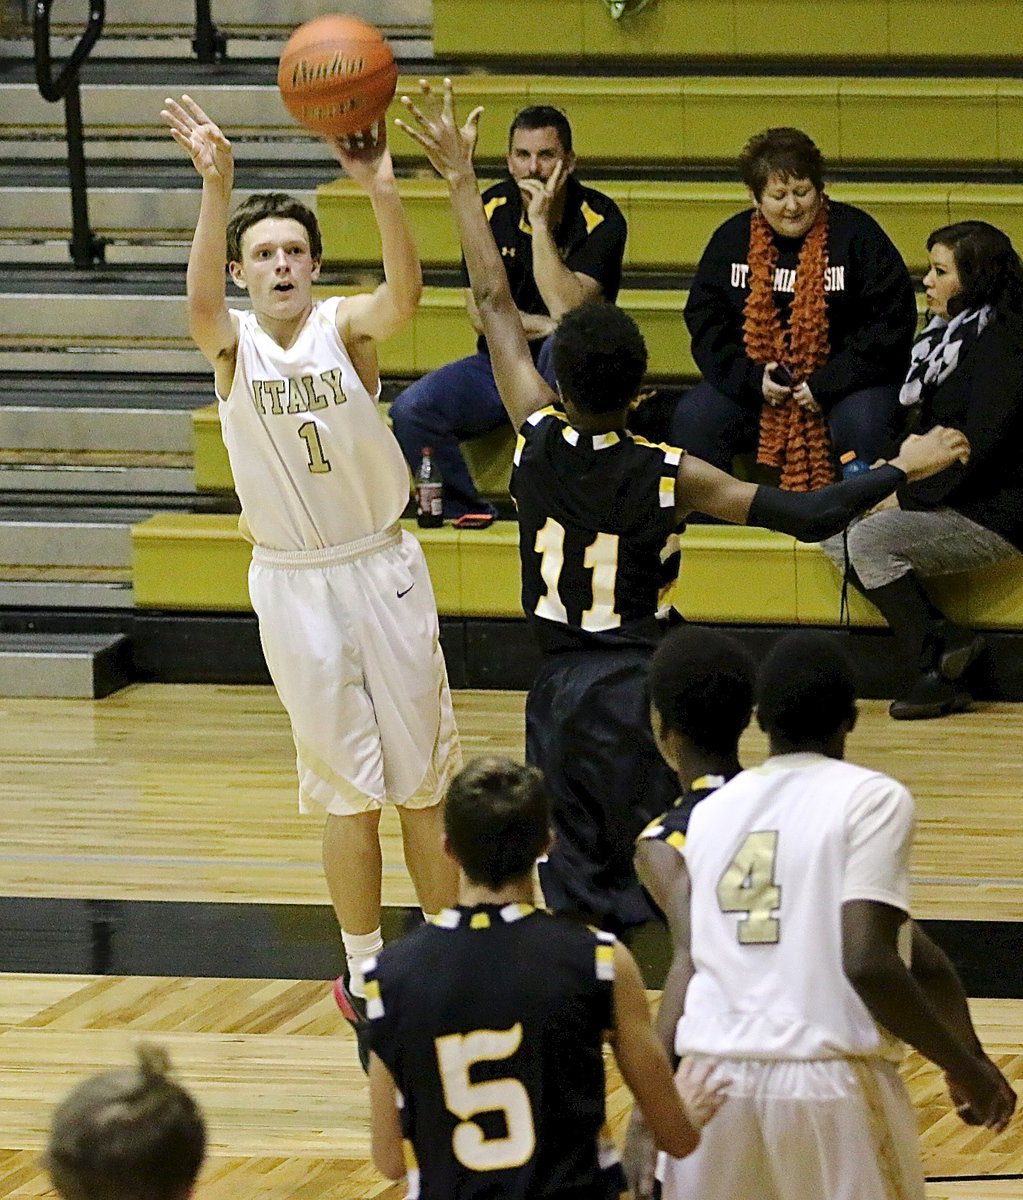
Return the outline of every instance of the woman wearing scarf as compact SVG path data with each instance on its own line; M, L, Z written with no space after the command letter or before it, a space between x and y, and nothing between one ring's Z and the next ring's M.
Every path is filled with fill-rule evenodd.
M917 321L911 278L898 251L874 220L858 208L829 200L824 191L822 155L811 139L798 129L776 127L753 137L740 154L739 171L755 206L723 223L711 238L699 264L685 310L694 358L704 378L676 407L669 440L729 472L734 454L757 447L758 461L781 469L781 486L795 491L816 488L834 480L839 457L867 465L885 454L900 432L898 395Z
M893 631L903 656L915 665L916 677L907 694L889 707L895 719L931 718L966 709L971 699L960 678L983 649L984 640L974 632L952 624L932 603L917 577L956 573L1020 556L1023 549L1023 266L1007 235L983 221L965 221L936 230L927 240L931 268L923 279L931 318L913 349L901 400L910 411L914 432L923 433L939 423L963 430L972 445L971 459L919 483L908 484L847 531L849 577L879 609ZM844 566L842 537L824 543L830 558Z

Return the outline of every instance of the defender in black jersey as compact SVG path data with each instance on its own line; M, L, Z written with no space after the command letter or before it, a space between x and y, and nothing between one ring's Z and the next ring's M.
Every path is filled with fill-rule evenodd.
M635 865L640 880L667 919L674 953L654 1025L669 1057L674 1057L674 1034L693 969L689 931L689 879L683 852L690 816L697 805L740 771L739 741L753 714L755 669L752 657L736 639L716 630L687 627L668 632L652 656L648 677L654 738L681 791L673 806L650 823L640 834L635 846ZM642 1119L635 1113L630 1128L626 1169L637 1195L650 1195L653 1181L646 1176L654 1159L648 1152L647 1135Z
M893 461L815 492L797 495L740 481L676 448L649 445L627 433L626 416L646 369L646 346L632 318L611 304L587 303L563 316L553 336L552 356L560 394L554 393L535 370L482 204L472 162L480 108L459 128L455 123L450 80L446 80L443 105L429 114L402 97L419 128L401 122L448 183L470 280L492 355L495 378L512 423L521 431L511 489L519 508L523 606L547 658L530 693L527 716L527 757L543 769L553 796L557 847L541 878L550 905L613 926L635 922L638 890L631 864L633 839L650 815L664 809L674 788L669 774L657 775L643 685L644 667L656 641L660 590L677 548L672 540L688 514L696 510L736 524L762 525L813 542L842 529L850 519L892 493L905 478L924 478L968 457L969 445L960 432L942 428L906 441Z
M658 1144L677 1157L691 1153L699 1140L698 1130L720 1105L720 1088L698 1073L683 1082L684 1103L672 1085L669 1063L650 1026L643 985L631 954L611 935L537 911L532 905L532 864L550 842L549 804L539 772L503 758L477 759L451 783L445 806L446 849L460 865L459 904L416 932L386 947L366 973L372 1055L370 1064L373 1158L387 1177L408 1176L409 1196L427 1200L612 1200L626 1186L615 1148L605 1130L605 1085L602 1045L608 1038L625 1081L633 1091Z

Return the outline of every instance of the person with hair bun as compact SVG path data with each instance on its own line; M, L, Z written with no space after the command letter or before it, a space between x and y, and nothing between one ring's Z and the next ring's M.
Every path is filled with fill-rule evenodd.
M669 441L729 472L734 454L757 448L757 462L780 470L783 489L812 491L833 481L841 458L859 467L885 455L900 431L898 395L917 321L912 282L900 254L879 225L863 210L829 199L824 190L824 160L817 146L802 130L780 126L755 135L744 147L737 165L754 207L727 220L714 232L698 266L684 311L694 357L704 379L680 401L673 418Z
M206 1153L206 1130L203 1115L189 1092L171 1077L169 1057L160 1046L142 1042L135 1047L136 1064L93 1075L76 1086L57 1107L53 1115L44 1160L56 1191L66 1200L182 1200L191 1194Z
M923 278L931 319L913 347L911 364L900 396L919 434L939 425L963 430L973 447L969 465L957 464L924 481L904 485L848 530L846 540L850 578L880 611L891 628L904 659L913 665L916 675L906 694L893 702L888 712L895 719L931 719L968 708L971 699L962 677L984 648L984 638L947 620L922 587L919 578L950 574L1020 557L1023 543L1023 265L1007 234L983 221L964 221L935 230L927 240L931 268ZM844 568L847 550L840 536L824 543L829 556Z

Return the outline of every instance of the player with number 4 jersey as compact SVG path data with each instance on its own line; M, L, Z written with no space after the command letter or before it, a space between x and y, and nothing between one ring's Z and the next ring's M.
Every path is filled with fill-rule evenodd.
M962 1116L972 1123L1003 1129L1014 1109L1015 1094L978 1042L960 982L947 958L909 917L909 860L914 824L913 797L900 783L877 771L844 761L845 742L856 721L855 691L848 663L825 634L800 632L780 639L762 664L757 687L757 718L770 739L770 756L761 766L740 772L694 808L685 836L691 973L675 1035L675 1053L715 1066L728 1077L728 1103L692 1157L662 1164L663 1200L804 1200L923 1200L924 1188L913 1109L897 1068L904 1039L944 1070Z

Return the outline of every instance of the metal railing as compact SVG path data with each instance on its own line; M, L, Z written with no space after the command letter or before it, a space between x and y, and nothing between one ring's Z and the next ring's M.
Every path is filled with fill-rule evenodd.
M227 37L216 25L212 18L210 0L195 0L195 36L192 43L192 49L200 63L218 63L224 61L227 55Z
M79 70L101 34L105 17L105 0L90 0L89 19L85 31L58 76L54 79L50 33L50 10L54 0L36 0L33 19L34 61L37 86L44 99L50 103L64 99L72 216L72 236L69 246L74 266L85 269L105 260L106 239L94 235L89 225L83 127L81 113Z

